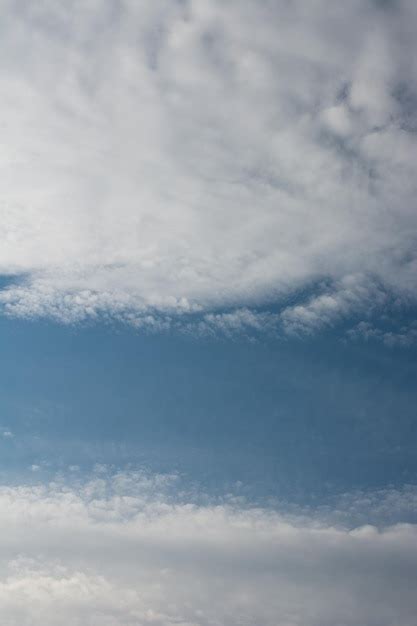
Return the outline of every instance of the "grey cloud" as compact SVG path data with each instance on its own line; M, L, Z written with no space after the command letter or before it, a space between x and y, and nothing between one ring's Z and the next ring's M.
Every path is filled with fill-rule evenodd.
M399 346L406 347L414 345L417 343L417 322L414 320L408 324L389 330L377 326L369 322L362 321L353 328L348 331L348 336L355 339L362 338L366 340L366 341L373 340L381 341L388 346Z

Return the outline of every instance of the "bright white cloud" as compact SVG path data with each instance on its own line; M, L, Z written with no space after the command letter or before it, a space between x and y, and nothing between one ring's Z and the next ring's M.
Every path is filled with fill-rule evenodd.
M399 524L384 528L368 525L357 527L342 526L319 513L288 516L269 510L251 508L236 500L202 505L173 495L176 478L129 473L110 477L98 476L84 484L53 483L46 486L1 487L0 492L0 609L3 623L9 626L96 626L137 626L141 624L195 626L228 626L244 624L248 626L398 626L413 626L417 604L414 590L417 582L417 530L414 524ZM400 494L393 491L374 495L358 494L345 499L349 516L352 511L383 507L404 509L405 499L416 513L416 491L407 490Z
M105 314L158 329L168 327L174 314L191 313L210 315L218 308L247 309L327 280L329 293L285 313L284 327L292 329L295 317L316 326L351 309L368 307L373 284L415 299L416 167L416 42L414 30L417 8L412 0L390 3L356 0L341 4L326 0L267 1L166 0L70 0L62 4L46 0L35 3L8 0L1 4L0 73L1 136L0 273L22 277L0 293L3 311L14 316L52 316L66 322ZM340 286L352 277L360 277L364 295L340 296Z

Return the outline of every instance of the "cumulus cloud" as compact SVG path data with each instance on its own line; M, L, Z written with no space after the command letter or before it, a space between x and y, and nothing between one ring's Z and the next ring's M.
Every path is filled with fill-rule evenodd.
M1 173L0 272L10 280L0 293L2 311L17 316L50 316L66 323L105 315L158 330L169 327L177 317L198 314L207 328L221 309L244 311L269 302L284 302L290 293L302 293L324 279L330 292L284 313L284 327L290 329L309 320L315 328L345 312L373 306L373 285L415 299L416 165L416 43L414 29L417 7L411 0L390 3L356 0L342 4L327 0L284 2L211 1L73 0L63 3L7 0L2 3L0 51ZM361 276L362 290L348 297L344 285L353 276Z
M47 485L2 487L0 491L0 540L2 559L0 569L0 607L3 623L9 626L46 626L103 624L110 626L153 624L160 626L268 625L273 626L354 626L365 624L369 626L413 626L416 612L417 530L414 524L396 524L386 527L341 525L321 512L287 515L270 509L254 508L233 497L217 502L196 503L183 493L175 492L176 476L153 476L131 472L111 476L99 475L84 483L57 481ZM416 512L415 490L405 491L399 495L392 491L366 498L362 493L344 499L349 520L349 510L371 510L381 500L380 512L389 503L390 511L406 499Z

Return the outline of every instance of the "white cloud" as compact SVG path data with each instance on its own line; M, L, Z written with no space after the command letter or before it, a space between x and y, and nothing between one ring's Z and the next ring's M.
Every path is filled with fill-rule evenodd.
M245 334L252 338L254 333L267 331L275 335L281 323L280 315L266 311L258 311L245 308L243 309L235 309L228 312L220 313L208 313L204 315L196 322L189 323L181 327L183 331L188 332L202 336L215 336L220 333L229 338Z
M387 294L374 284L360 276L346 276L340 281L329 288L324 286L319 294L311 297L306 302L284 308L280 316L283 326L287 333L299 333L312 332L324 326L333 324L334 319L348 316L352 311L370 313L375 308L381 307L387 300Z
M67 323L103 314L157 329L169 327L173 315L195 313L212 316L219 307L246 310L272 299L280 300L323 279L335 288L354 275L415 299L416 164L417 139L413 103L416 80L415 2L404 0L384 9L381 3L357 0L341 5L328 0L285 2L256 2L111 0L26 3L8 1L1 3L0 76L1 167L0 273L21 277L0 293L0 302L7 315L51 316ZM368 295L360 302L360 295L335 306L332 295L320 298L320 304L299 303L314 316L337 315L337 310L368 306Z
M233 500L199 505L175 494L176 476L148 476L139 472L108 477L99 475L85 484L58 482L43 486L1 487L0 492L0 609L3 623L9 626L87 626L99 623L108 626L130 626L142 624L196 626L268 625L273 626L395 626L413 626L416 614L417 530L414 524L397 524L383 529L368 524L357 527L342 526L318 513L290 516L259 508L255 509ZM404 506L404 499L416 505L415 491L407 490L398 496L393 490L370 497L359 493L344 501L348 511L371 509L382 501L379 511Z

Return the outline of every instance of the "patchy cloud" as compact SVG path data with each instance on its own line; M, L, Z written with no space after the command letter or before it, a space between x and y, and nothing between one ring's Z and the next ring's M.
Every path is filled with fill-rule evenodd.
M284 329L317 328L350 312L375 306L373 286L416 300L416 125L416 4L410 0L388 3L357 0L341 5L328 0L284 2L158 1L108 0L28 3L22 0L2 2L0 52L1 169L0 272L10 280L0 293L0 304L5 314L25 317L48 316L64 322L107 316L159 330L170 326L172 316L200 315L207 329L220 309L247 311L268 301L284 302L288 296L325 280L329 291L283 312ZM216 318L221 325L256 323L238 314L240 321ZM361 289L345 287L352 277L360 277Z
M396 347L407 347L415 345L417 342L417 322L413 320L408 324L392 329L387 330L387 328L379 327L369 322L363 321L359 323L347 333L350 338L357 339L364 339L367 341L374 340L382 342L387 346Z

